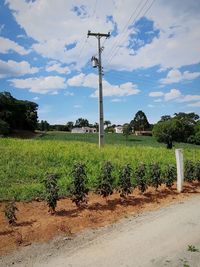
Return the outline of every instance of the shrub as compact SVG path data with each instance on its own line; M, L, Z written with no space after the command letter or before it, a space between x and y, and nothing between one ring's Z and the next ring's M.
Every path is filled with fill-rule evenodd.
M9 202L5 207L5 211L4 209L5 216L7 220L10 225L14 225L15 224L17 219L16 216L16 211L18 211L18 207L17 209L15 201L11 201L13 202Z
M125 198L127 195L132 193L131 176L131 169L129 165L125 165L120 172L119 181L119 187L120 197L121 197Z
M80 207L81 203L87 203L87 199L86 197L88 193L89 189L86 186L86 178L87 178L85 170L85 165L81 163L75 163L73 167L72 174L73 178L73 182L71 190L72 197L72 201L75 202L76 205Z
M151 187L152 185L157 191L158 187L162 184L161 173L161 171L160 166L156 163L152 163L154 164L150 164L149 167L149 175Z
M49 211L52 215L53 214L55 213L55 209L57 205L58 195L58 191L59 191L57 183L58 177L58 175L56 174L50 173L52 174L47 174L46 178L45 178L44 182L46 193L46 200L49 207Z
M173 165L169 165L165 168L164 173L164 180L167 187L170 188L173 186L174 182L176 179L176 169Z
M195 176L194 170L195 172L194 163L192 161L188 160L186 160L184 168L184 172L185 180L189 182L191 182L195 179L194 174Z
M148 186L146 176L146 166L145 164L141 164L136 168L135 173L135 174L137 185L140 191L143 193L147 190Z
M194 168L194 178L200 182L200 161L197 161Z
M103 165L101 169L101 171L100 175L97 179L97 193L104 197L106 197L112 194L113 192L113 183L114 179L112 175L113 166L112 165L109 161L106 161Z

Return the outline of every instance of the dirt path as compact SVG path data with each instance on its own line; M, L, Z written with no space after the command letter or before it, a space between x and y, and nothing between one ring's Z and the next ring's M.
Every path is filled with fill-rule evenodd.
M90 267L123 266L130 267L149 266L160 267L164 266L177 267L183 266L200 267L200 252L188 252L188 245L193 245L200 250L200 196L197 195L193 197L160 209L156 211L146 212L136 217L132 217L126 218L115 224L95 230L89 230L84 232L71 240L69 239L56 240L50 245L37 245L25 248L22 256L14 263L14 259L4 258L0 261L0 266L33 266L64 267L73 266ZM41 251L41 254L36 256L37 250Z

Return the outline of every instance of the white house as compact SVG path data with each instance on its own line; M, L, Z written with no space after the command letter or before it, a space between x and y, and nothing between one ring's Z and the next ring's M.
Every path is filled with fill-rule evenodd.
M84 127L80 127L82 128L73 128L71 131L71 133L96 133L96 131L97 133L96 128Z
M115 133L123 133L123 126L118 125L118 126L115 127Z

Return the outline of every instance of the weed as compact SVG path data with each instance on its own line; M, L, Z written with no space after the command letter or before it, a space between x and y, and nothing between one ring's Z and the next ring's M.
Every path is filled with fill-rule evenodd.
M193 252L199 252L199 248L198 250L194 245L188 245L188 251Z
M13 201L9 202L5 207L5 211L4 209L5 216L9 224L12 225L16 224L17 219L16 216L16 211L18 211L18 207L17 209L15 201Z

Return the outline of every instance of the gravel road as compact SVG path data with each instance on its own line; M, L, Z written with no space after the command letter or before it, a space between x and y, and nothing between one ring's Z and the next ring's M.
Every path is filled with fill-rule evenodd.
M160 209L156 211L147 212L136 217L131 216L120 221L112 225L95 230L91 230L85 231L73 238L63 238L55 240L52 243L40 245L34 245L23 249L20 253L7 257L0 259L0 266L5 266L64 267L116 267L120 266L127 267L152 267L150 266L159 267L183 267L187 266L194 267L200 267L200 252L194 252L188 251L188 245L192 245L200 250L200 195L196 196L175 204Z

